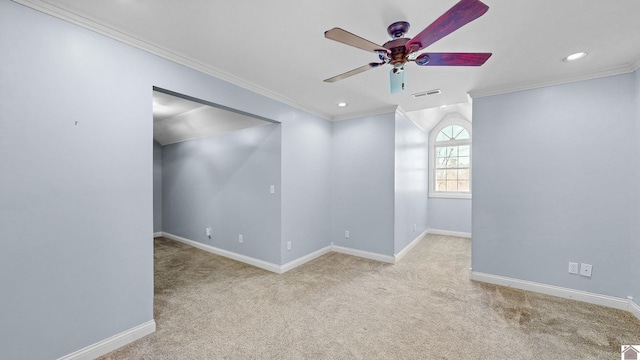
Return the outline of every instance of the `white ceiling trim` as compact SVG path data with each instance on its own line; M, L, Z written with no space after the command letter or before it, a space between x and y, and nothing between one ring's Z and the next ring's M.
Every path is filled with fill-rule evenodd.
M406 117L411 121L420 129L426 132L428 132L428 130L423 127L420 123L416 121L416 119L402 108L399 105L396 110L396 114L401 116L405 116Z
M340 121L353 119L363 117L370 116L374 116L383 114L394 113L398 107L396 104L391 106L385 107L370 111L347 114L343 115L335 116L330 120L335 121Z
M96 21L86 17L78 15L41 0L12 0L12 1L79 26L150 53L204 73L267 97L320 117L326 120L333 120L331 115L298 103L287 97L281 95L255 84L213 67L205 65L184 55L169 51L161 47L129 35L116 29L102 25Z
M598 71L579 74L573 76L547 80L536 82L525 82L510 86L485 89L475 90L470 91L469 94L472 98L478 98L509 93L520 91L564 84L593 79L630 73L640 68L640 58L636 62L630 63L623 66Z

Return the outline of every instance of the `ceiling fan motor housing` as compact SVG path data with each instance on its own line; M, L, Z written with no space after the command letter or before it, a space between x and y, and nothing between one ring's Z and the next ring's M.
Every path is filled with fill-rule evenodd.
M405 44L411 39L407 38L398 38L389 41L382 46L391 52L387 55L388 57L389 63L393 65L402 64L406 63L407 61L406 57L408 54Z

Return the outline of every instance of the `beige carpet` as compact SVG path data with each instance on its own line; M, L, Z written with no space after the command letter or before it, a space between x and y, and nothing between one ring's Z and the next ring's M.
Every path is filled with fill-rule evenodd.
M620 344L640 344L640 321L627 312L518 290L469 281L470 239L428 235L396 266L335 253L328 254L283 275L279 275L221 257L166 239L155 239L155 317L158 331L100 359L465 359L620 359Z

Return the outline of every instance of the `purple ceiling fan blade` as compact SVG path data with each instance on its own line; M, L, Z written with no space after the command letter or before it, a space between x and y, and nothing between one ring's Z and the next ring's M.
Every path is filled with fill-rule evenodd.
M421 53L415 60L416 64L422 66L482 66L492 55L492 53Z
M430 25L406 43L405 46L408 52L415 52L425 48L458 29L481 16L490 8L485 4L478 0L462 0L455 5L437 19Z
M327 82L332 83L346 78L360 73L379 66L386 64L383 62L381 63L370 63L344 73L324 80L324 82Z

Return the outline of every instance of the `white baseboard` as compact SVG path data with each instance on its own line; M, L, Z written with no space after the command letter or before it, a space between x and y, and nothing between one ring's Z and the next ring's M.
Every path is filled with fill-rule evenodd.
M332 251L358 257L394 264L410 251L422 239L426 232L425 231L397 255L393 256L370 252L356 249L333 245L333 244L282 265L275 264L226 250L168 233L164 232L160 236L173 240L225 257L251 265L276 273L282 274Z
M472 238L471 233L454 231L445 230L433 229L427 229L427 234L442 235L451 236L467 238Z
M281 266L269 262L233 252L195 241L172 234L168 233L163 233L166 238L180 242L214 254L218 255L238 261L260 268L277 273L281 274Z
M627 310L631 313L637 318L640 319L640 305L631 300L628 300L628 308Z
M428 230L426 230L423 232L410 243L407 246L394 256L394 264L398 262L417 245L424 237L428 232Z
M395 260L394 256L387 255L376 253L355 249L334 245L332 245L332 251L349 255L365 258L382 262L394 264Z
M60 360L91 360L106 354L119 348L129 344L147 335L154 333L156 330L156 324L154 320L142 324L118 334L70 354L57 359Z
M640 308L636 304L629 300L611 296L604 295L577 290L523 280L483 273L476 272L472 272L470 276L471 280L520 289L559 297L563 298L576 300L617 309L629 311L633 313L640 318ZM629 308L632 303L636 306L636 313Z
M309 254L294 260L285 264L281 265L279 273L282 274L288 271L304 264L315 259L332 251L332 246L327 246Z
M164 235L164 233L162 232L155 232L153 235L154 238L163 237Z

